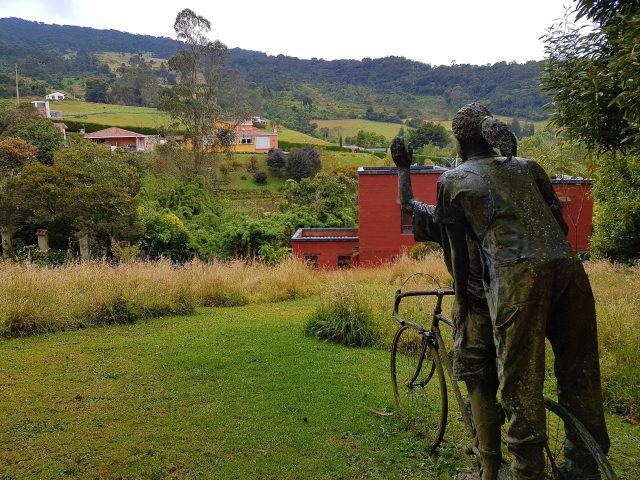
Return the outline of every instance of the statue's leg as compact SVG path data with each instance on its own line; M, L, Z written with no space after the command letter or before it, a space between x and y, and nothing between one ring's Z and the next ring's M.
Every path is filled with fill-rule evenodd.
M479 305L471 305L464 323L456 330L454 356L454 369L456 377L466 382L475 427L479 450L481 454L482 480L496 480L499 467L502 461L500 428L503 420L502 410L496 398L498 387L498 377L496 367L496 354L493 340L492 323L484 299L474 302Z
M544 265L527 262L521 262L496 269L496 279L491 278L490 290L496 347L499 378L501 385L501 399L507 420L507 434L505 440L514 458L511 468L514 479L542 480L544 466L543 447L546 440L546 429L543 387L545 372L545 329L553 282L553 270Z
M557 290L558 294L554 297L551 309L552 313L547 328L547 334L553 348L555 357L555 373L557 378L559 403L569 409L588 429L605 453L609 450L609 439L604 417L598 349L595 304L588 278L581 264L576 261L568 261L564 267L558 269ZM565 446L566 468L581 477L597 471L597 467L591 458L585 446L577 436L570 431L567 434L568 441Z

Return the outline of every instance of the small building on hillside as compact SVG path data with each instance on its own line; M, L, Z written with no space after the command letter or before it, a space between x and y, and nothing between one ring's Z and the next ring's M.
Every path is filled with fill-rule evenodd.
M402 212L398 196L397 171L396 167L359 167L358 172L358 229L299 229L291 239L293 255L321 268L332 268L362 265L375 265L391 261L415 245L412 216ZM553 187L564 206L563 217L569 228L568 240L574 250L584 252L589 251L589 241L592 231L593 199L591 193L592 181L573 177L552 178ZM414 194L418 200L431 204L435 204L437 181L446 168L431 166L411 166L411 177Z
M110 145L112 149L121 148L139 151L145 151L147 148L146 142L147 136L145 135L123 129L116 127L110 127L105 129L90 133L84 135L84 138L99 143L104 143Z
M49 101L33 101L31 102L34 107L42 118L52 119L62 119L63 115L61 111L57 110L52 110L51 111Z
M53 125L61 134L64 140L67 140L66 131L68 127L63 123L57 122L55 123L53 123Z
M220 128L233 129L235 133L235 139L232 145L229 146L229 150L241 153L266 153L271 149L278 148L278 134L275 132L270 133L265 130L255 127L252 120L235 125L227 122L216 122L215 128ZM204 146L216 151L220 149L216 144L215 137L204 137Z
M55 92L53 93L52 93L45 95L45 99L48 100L64 100L65 98L65 94L60 92Z

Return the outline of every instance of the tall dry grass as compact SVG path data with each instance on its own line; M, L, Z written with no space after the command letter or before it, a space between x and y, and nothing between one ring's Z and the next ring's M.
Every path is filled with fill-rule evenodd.
M341 285L358 285L359 297L372 312L377 332L385 345L389 345L396 326L391 314L394 291L414 272L427 272L443 284L449 283L449 275L439 254L430 254L421 261L403 257L395 263L375 268L363 268L330 272L313 270L294 260L275 266L243 262L192 264L177 267L169 263L133 263L115 267L102 263L79 264L55 268L44 268L0 262L0 336L11 337L111 323L133 322L141 318L173 314L190 314L197 306L229 306L260 302L274 302L313 295L326 296ZM635 421L640 421L640 266L628 267L602 262L592 262L586 265L597 301L602 370L606 400L609 408ZM406 288L428 288L434 284L428 277L415 277Z
M116 267L103 263L90 263L51 268L5 263L0 263L0 334L6 337L19 336L107 323L128 323L145 317L192 313L197 306L228 306L254 302L280 301L310 294L317 275L298 262L291 261L274 267L237 261L225 263L191 264L177 267L167 262L149 263L131 263Z

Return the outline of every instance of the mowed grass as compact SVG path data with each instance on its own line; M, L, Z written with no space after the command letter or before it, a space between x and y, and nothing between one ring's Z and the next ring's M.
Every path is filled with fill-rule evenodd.
M173 317L128 326L99 328L0 343L0 367L3 373L3 414L0 418L0 478L207 478L226 479L421 478L426 479L449 478L464 461L459 438L450 438L440 457L428 458L419 439L404 431L396 418L377 415L369 410L388 411L392 410L387 351L371 349L355 349L324 343L302 336L302 323L315 307L314 299L255 306L203 310L193 317Z
M232 308L201 309L191 317L170 317L131 325L99 328L0 342L3 409L0 423L0 478L30 479L83 478L349 479L451 479L458 468L467 467L469 461L462 452L466 441L454 409L449 414L450 427L438 455L427 456L422 441L404 428L400 415L386 416L375 412L395 412L389 378L389 351L338 346L302 336L302 324L318 304L316 297L292 301ZM634 479L640 471L637 446L640 429L609 415L608 420L613 442L612 460L621 478Z
M319 128L329 128L330 131L337 128L341 128L343 137L350 136L355 136L359 130L372 131L384 136L390 140L398 134L400 127L404 127L406 132L407 127L402 124L373 121L364 119L339 119L335 120L313 120L314 123L317 123Z
M321 139L313 137L309 135L293 130L283 127L278 127L278 136L279 140L294 143L310 144L310 146L317 145L332 145L331 143Z
M334 132L338 127L341 131L343 136L355 136L359 130L371 131L384 136L390 141L397 135L402 126L406 133L409 128L405 125L398 123L393 123L373 121L362 119L337 119L333 120L312 120L317 123L319 128L325 127ZM446 119L430 118L429 121L443 125L451 134L451 119ZM546 121L534 121L535 130L540 131L544 129L548 122ZM511 117L495 115L508 125L512 121ZM522 117L519 121L522 127L527 120Z
M148 127L157 128L171 124L172 120L168 114L154 108L129 106L95 103L65 99L64 101L51 101L51 108L55 110L62 110L64 118L79 121L83 121L111 126Z

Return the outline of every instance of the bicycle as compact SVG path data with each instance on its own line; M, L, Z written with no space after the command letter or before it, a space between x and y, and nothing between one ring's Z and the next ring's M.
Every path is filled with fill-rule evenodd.
M454 329L454 323L442 314L442 302L445 297L454 295L453 289L443 288L432 276L438 287L433 290L396 291L393 316L401 324L394 337L391 355L391 375L396 404L405 421L425 439L430 453L434 453L444 438L448 416L448 395L445 371L448 376L462 419L467 435L471 441L466 453L480 459L470 406L453 374L453 366L440 330L441 322ZM568 432L577 435L586 445L593 460L598 466L602 478L609 480L618 480L602 450L582 423L567 409L553 400L544 398L547 415L547 441L544 448L545 458L545 479L561 480L565 478L559 467L563 461L565 440ZM400 303L406 297L435 297L435 304L431 316L431 325L427 328L420 324L402 319L399 314Z

